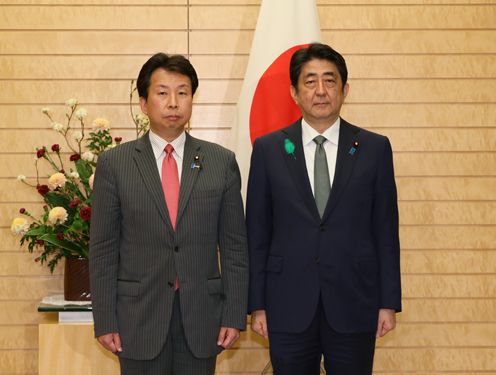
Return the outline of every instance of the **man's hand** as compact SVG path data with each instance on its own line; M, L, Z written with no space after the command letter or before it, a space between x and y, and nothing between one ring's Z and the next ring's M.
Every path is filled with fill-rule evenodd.
M217 343L217 345L222 346L224 349L228 349L232 347L235 342L236 342L240 335L240 333L239 329L226 327L221 327L218 338Z
M378 324L377 328L376 337L382 337L386 335L390 331L394 329L396 325L396 321L395 310L391 309L380 309L379 311Z
M265 310L256 310L251 312L251 327L253 331L262 336L266 339L268 339L268 332L266 314Z
M122 352L122 347L120 337L121 336L117 333L110 333L97 337L98 342L104 347L104 348L113 353L120 352Z

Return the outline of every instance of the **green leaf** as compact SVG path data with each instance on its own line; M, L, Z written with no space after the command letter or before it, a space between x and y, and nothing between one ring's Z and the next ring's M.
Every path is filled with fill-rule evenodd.
M80 159L76 161L76 168L81 180L86 181L87 181L92 174L93 174L93 170L91 166L87 161Z
M83 224L82 220L76 219L73 223L71 228L75 231L81 231L83 228Z
M69 209L69 206L70 200L67 196L61 195L55 192L49 192L44 196L44 200L52 207L60 206Z
M33 236L37 236L45 234L47 231L45 227L43 226L41 226L30 230L27 232L26 232L24 236L28 236L29 237Z
M60 240L56 238L56 235L51 234L47 234L40 237L40 239L59 247L68 251L75 255L81 256L87 258L88 256L88 250L81 246L77 243L71 241L65 240Z

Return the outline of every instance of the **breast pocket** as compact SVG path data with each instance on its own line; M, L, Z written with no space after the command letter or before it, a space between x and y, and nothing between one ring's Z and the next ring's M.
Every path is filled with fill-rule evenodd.
M191 194L191 198L194 199L204 199L209 198L220 197L222 193L222 191L218 189L202 189L200 190L193 190Z

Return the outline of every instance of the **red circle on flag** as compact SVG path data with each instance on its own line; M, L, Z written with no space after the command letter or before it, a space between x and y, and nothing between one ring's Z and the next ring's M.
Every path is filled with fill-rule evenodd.
M295 46L285 51L268 67L259 80L253 98L250 113L250 136L252 143L257 138L272 131L277 130L289 125L301 117L301 111L292 98L290 94L290 84L289 67L291 58L294 52L299 49L308 46L308 44Z

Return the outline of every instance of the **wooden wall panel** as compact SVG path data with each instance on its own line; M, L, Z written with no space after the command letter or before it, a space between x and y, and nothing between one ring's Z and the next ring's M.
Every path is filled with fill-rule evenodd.
M168 30L187 29L187 9L183 6L154 6L146 4L142 6L128 6L124 7L106 6L91 6L83 5L75 7L39 5L35 7L17 6L5 7L0 14L0 22L2 29L25 30L125 30L162 29L166 24ZM146 18L146 24L142 22Z
M408 226L404 225L400 227L400 239L402 249L441 249L445 250L456 249L496 249L496 233L495 226L481 226L473 225L469 226L457 225L440 225L436 226L432 225L420 225Z
M346 118L352 119L357 124L370 122L367 128L375 129L382 128L420 128L425 129L432 128L492 128L496 123L496 107L488 103L483 104L475 103L446 104L442 103L376 103L370 104L358 103L348 104L343 107L342 115ZM0 128L47 128L49 124L47 118L41 115L41 108L48 106L59 120L63 120L66 107L59 102L55 103L25 104L0 104ZM198 103L195 98L196 105L193 110L192 122L198 127L216 125L220 127L232 127L236 114L235 104L222 104ZM112 128L132 127L127 101L125 104L83 104L90 116L109 118ZM69 98L70 92L63 96ZM139 110L136 105L135 114ZM131 81L127 81L128 86ZM203 81L201 85L203 90Z
M496 150L496 3L492 0L317 0L323 40L344 54L349 67L351 91L342 113L348 121L388 136L393 146L400 210L404 303L397 330L377 342L375 373L385 375L412 373L419 375L483 375L496 372ZM188 55L199 73L200 85L190 126L193 135L226 145L236 118L236 105L245 71L261 0L0 0L0 188L0 374L37 374L38 342L35 334L40 317L35 308L41 296L62 290L62 267L53 274L33 261L34 256L19 246L17 239L10 234L10 222L22 206L34 211L40 209L37 193L15 180L20 173L34 178L34 147L62 142L39 109L49 106L58 120L63 120L66 98L77 97L89 113L87 124L95 117L109 118L114 135L132 139L135 131L129 115L128 100L130 83L147 57L158 51ZM257 375L268 360L267 343L251 332L246 332L233 350L226 351L219 360L218 374ZM43 165L41 175L52 172Z
M450 323L465 323L474 324L486 323L492 325L494 324L494 318L496 311L496 299L492 298L404 298L403 305L403 311L399 316L399 325L406 323L435 323L440 325Z
M35 324L31 325L19 325L3 327L0 331L0 350L31 349L38 349L38 326Z
M420 178L414 177L400 177L396 179L397 184L399 200L492 200L496 200L496 177L424 177Z
M123 54L143 54L148 56L166 49L171 53L187 53L187 31L103 31L83 30L81 31L1 31L0 36L0 54L16 54L49 55L72 54L81 55L81 58L91 58L86 55L103 54L112 54L116 55Z
M494 54L496 50L496 37L491 30L455 30L451 31L443 30L360 30L336 30L330 31L322 30L322 41L328 44L345 55L369 53L382 54L406 54L415 53L419 54L460 53L483 54L490 53ZM203 31L191 30L190 35L190 51L194 54L248 54L250 49L253 31L240 31L236 33L224 30L207 30Z
M496 77L496 58L491 55L480 54L460 55L398 55L393 61L389 56L381 55L357 55L346 56L350 78L356 79L363 78L368 79L403 78L407 79L416 78L461 78L466 79L472 77L478 79ZM135 79L138 72L147 54L126 56L94 56L83 59L79 56L62 55L54 56L39 56L35 59L28 55L20 56L0 56L0 63L3 68L0 72L0 79L131 79ZM248 55L192 55L191 60L201 79L243 79L248 59Z
M463 102L488 103L496 100L496 91L491 89L496 86L496 79L463 81L463 90L459 90L460 84L457 80L395 80L388 82L381 80L350 80L350 92L347 99L349 103L403 103L430 103L437 103L442 94L448 102ZM22 102L33 104L38 103L46 103L47 98L60 103L79 92L86 93L78 96L82 103L99 103L103 102L112 104L125 103L129 94L129 84L128 80L110 81L96 80L52 82L47 81L23 80L21 81L4 81L4 89L0 93L0 104L16 104L15 97ZM202 103L219 104L223 103L236 104L241 88L242 80L204 80L195 97L195 103Z
M441 250L437 251L433 250L402 250L402 261L401 265L403 274L494 274L494 267L496 263L496 249L482 250Z
M38 365L38 353L37 349L33 349L29 350L26 349L22 350L14 350L2 351L2 355L0 358L0 373L5 374L30 374L37 373Z

